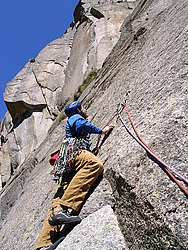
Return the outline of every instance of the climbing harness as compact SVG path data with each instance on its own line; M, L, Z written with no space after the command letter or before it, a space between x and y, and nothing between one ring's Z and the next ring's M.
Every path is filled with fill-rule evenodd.
M62 175L66 172L66 154L68 149L69 141L66 139L64 139L61 145L59 154L58 155L57 159L56 159L54 164L52 165L52 169L50 173L50 174L54 175L54 178Z
M74 166L75 165L71 164L72 159L77 155L84 149L86 149L86 143L85 138L80 138L72 137L70 138L65 138L62 143L60 149L58 156L53 165L50 174L52 174L54 176L54 180L58 180L60 176L67 172L71 172L74 171Z
M70 124L68 120L67 122L68 126L69 126L69 130L68 130L71 134L72 137L65 137L61 145L60 150L51 155L50 162L51 166L52 164L52 169L50 173L54 176L53 180L58 181L60 176L63 176L64 173L69 172L67 173L74 171L74 164L72 164L72 161L75 156L81 153L82 150L86 150L88 149L89 139L89 135L82 133L77 133L75 129L73 123L73 128ZM68 112L75 112L75 106L75 102L74 102L67 106L70 108L67 108ZM77 102L79 104L76 104L77 105L81 105L81 103ZM70 106L74 104L74 107Z

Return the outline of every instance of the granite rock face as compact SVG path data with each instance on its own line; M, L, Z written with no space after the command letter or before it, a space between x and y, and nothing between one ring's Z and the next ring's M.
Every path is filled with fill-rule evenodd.
M109 54L114 46L117 42L120 36L120 28L124 20L132 11L136 5L136 1L129 3L126 1L116 4L112 1L80 1L74 12L75 20L77 28L74 38L69 62L66 71L65 80L65 84L64 93L68 93L69 96L76 91L83 79L90 72L97 69L100 69L105 59Z
M188 147L187 136L187 112L188 108L187 95L188 91L187 58L187 36L188 32L186 23L188 6L187 1L178 2L174 1L141 1L136 9L126 20L121 28L121 37L104 64L99 76L84 94L90 111L93 115L92 121L102 126L107 118L116 108L118 103L122 101L125 94L129 91L127 102L132 119L140 135L152 149L159 156L169 165L174 168L187 178L188 174L186 167L188 161L187 154ZM128 134L119 120L101 156L105 162L107 178L110 182L117 202L115 207L128 247L134 249L138 248L144 249L186 249L187 241L187 233L185 229L188 223L187 210L187 198L174 182L170 180L160 167L148 158L145 152ZM125 110L122 115L127 125L132 128Z
M1 127L1 134L7 143L5 146L2 141L1 146L3 166L2 181L4 186L10 178L34 149L36 149L43 141L57 116L60 115L63 108L68 101L73 99L74 94L82 83L84 79L91 71L95 71L101 68L102 64L107 56L111 51L113 47L120 37L120 27L123 21L132 11L136 2L130 3L125 2L114 4L113 1L104 1L100 2L86 1L84 2L80 1L75 11L75 21L67 31L58 39L48 44L39 54L36 58L31 59L12 81L7 84L4 95L4 99L12 119L8 122L12 124L9 129L5 129L6 125L6 119L3 120Z
M124 250L128 249L125 242L124 238L119 228L117 219L111 207L107 205L95 212L90 215L86 218L82 220L81 224L77 227L74 228L71 232L56 249L58 250L69 249L79 249L96 250L100 250L102 249L107 250L124 249ZM93 237L88 237L88 232L92 232Z
M39 54L36 59L30 60L20 72L16 76L12 81L7 84L4 95L4 99L8 109L12 117L14 125L16 126L22 122L20 120L27 112L36 111L40 112L46 108L46 117L53 118L53 116L57 116L58 112L60 112L63 102L62 97L62 89L65 83L65 70L67 66L70 55L71 48L74 34L74 30L70 30L60 38L52 42L45 47Z
M164 1L142 0L128 17L124 21L121 27L121 36L114 48L104 62L96 78L80 96L90 115L89 120L100 127L104 126L123 98L128 91L127 103L131 117L140 135L157 155L166 163L188 178L187 166L188 160L187 156L188 144L187 138L188 116L188 104L187 100L188 86L187 62L188 50L187 30L188 4L186 0L177 1L173 0ZM84 222L76 226L57 248L62 249L71 244L78 249L87 249L88 245L92 245L98 237L93 236L94 225L96 232L104 233L107 245L103 242L104 249L108 249L113 241L108 240L114 226L117 233L120 245L119 249L173 249L178 250L187 249L188 204L186 196L158 165L148 158L145 152L126 131L118 119L114 130L102 147L100 157L104 164L104 175L102 180L85 203L80 215ZM59 123L57 118L42 143L25 159L11 181L4 188L1 196L2 202L2 243L3 249L35 249L42 225L47 211L50 206L56 186L49 175L50 170L48 166L49 154L60 146L66 119ZM94 17L99 21L104 19L105 13L97 7L98 2L104 3L108 1L93 1L94 5L90 8L90 1L83 1L75 12L75 19L78 24L74 28L83 30L85 21ZM6 127L4 124L3 145L7 144L6 131L11 131L10 114L6 118ZM125 109L121 114L127 126L131 127ZM65 80L71 67L70 58L66 69ZM101 228L101 224L108 225L112 218L112 228L107 226ZM92 148L96 142L96 137L92 136ZM123 1L112 1L115 6ZM83 240L75 239L79 233ZM94 224L99 216L101 220ZM4 152L10 152L5 147ZM121 228L121 234L117 226ZM101 212L105 216L100 216Z

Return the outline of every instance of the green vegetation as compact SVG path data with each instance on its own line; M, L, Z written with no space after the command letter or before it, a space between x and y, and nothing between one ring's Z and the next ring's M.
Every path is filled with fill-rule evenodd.
M62 108L63 110L69 101L70 99L70 98L69 96L68 98L66 98Z
M83 81L81 85L79 86L77 91L74 95L74 100L78 100L78 99L83 92L92 81L94 79L95 79L96 76L99 70L96 69L96 70L91 71Z
M77 91L74 95L74 100L78 100L78 99L83 92L92 81L93 80L94 80L97 75L97 74L99 70L96 69L96 70L91 71L83 81L81 85L79 86ZM65 119L66 119L67 116L66 115L63 110L69 101L71 99L68 97L65 101L63 105L61 110L62 110L58 117L59 122L60 122Z
M60 113L58 117L59 122L60 122L65 119L67 118L65 117L67 117L65 113Z

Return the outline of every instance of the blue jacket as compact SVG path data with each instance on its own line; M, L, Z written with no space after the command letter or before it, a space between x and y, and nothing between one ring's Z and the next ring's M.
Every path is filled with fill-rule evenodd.
M71 116L68 120L65 127L66 135L66 137L72 137L72 135L70 129L70 125L71 127L71 129L75 131L78 136L82 133L87 134L101 134L102 130L96 126L89 122L80 115L78 114L74 114L76 115Z
M89 122L80 115L78 114L74 114L76 115L71 116L68 120L65 127L66 135L64 135L68 138L73 137L78 137L82 136L85 138L87 138L88 134L101 134L102 132L102 130L96 126ZM87 147L89 150L89 138L88 141L88 147Z

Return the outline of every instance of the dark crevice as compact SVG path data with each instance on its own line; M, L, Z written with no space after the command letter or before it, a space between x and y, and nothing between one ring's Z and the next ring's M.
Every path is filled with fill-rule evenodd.
M24 102L23 104L22 109L22 114L15 119L14 118L13 125L14 125L12 130L9 132L11 132L16 128L25 120L32 116L33 112L41 112L43 108L47 107L45 106L47 105L44 105L39 108L40 107L36 108L38 107L35 108L35 106L28 107L28 109L31 108L33 108L33 110L26 110L27 106ZM25 107L25 111L24 109Z
M53 73L46 71L41 71L48 74L53 75Z
M77 23L79 22L79 25L84 22L88 20L88 19L85 15L83 6L81 6L85 3L82 3L80 0L78 4L79 5L77 5L73 14L74 16L74 22Z
M104 18L104 15L98 10L92 7L90 11L90 12L95 18L99 19Z
M41 89L42 94L46 104L46 107L50 115L51 115L51 112L47 104L47 101L45 95L44 95L42 90L42 86L39 82L34 71L32 70L34 76L36 81Z
M141 27L134 35L134 40L138 40L138 37L144 34L147 30L145 27Z
M129 249L132 250L139 249L143 250L148 249L173 249L180 250L186 249L185 243L181 239L174 235L170 228L168 228L164 221L164 218L159 213L146 198L142 199L137 195L135 191L135 187L126 181L122 176L111 169L106 171L105 176L109 182L112 188L115 201L113 209L117 216L120 228L124 236L127 243Z
M4 136L2 134L1 136L1 147L6 141L6 140Z
M11 162L11 177L14 173L14 168Z
M2 189L6 184L6 182L2 182Z

